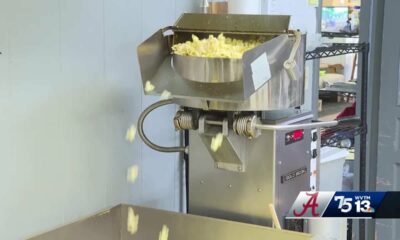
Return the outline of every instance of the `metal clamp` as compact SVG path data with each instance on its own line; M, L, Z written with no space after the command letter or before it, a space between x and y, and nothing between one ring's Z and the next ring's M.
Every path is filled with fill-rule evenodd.
M214 161L215 167L219 169L224 170L235 172L245 172L246 168L244 160L241 156L239 150L238 152L236 148L231 139L239 136L229 135L228 121L229 120L225 118L221 120L209 115L202 115L199 120L199 134L201 138L203 143ZM219 133L223 133L223 140L220 147L215 151L211 150L212 138Z

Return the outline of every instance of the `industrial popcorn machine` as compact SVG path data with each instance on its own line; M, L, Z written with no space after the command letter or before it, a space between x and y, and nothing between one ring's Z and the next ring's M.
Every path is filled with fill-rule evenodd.
M163 223L170 227L170 239L182 240L187 239L199 240L226 239L310 239L306 225L303 220L289 220L285 218L292 204L300 191L317 190L317 162L319 150L319 139L318 128L337 125L338 121L326 122L315 122L312 112L303 109L305 80L304 74L305 54L305 35L288 29L290 16L212 14L183 14L173 26L159 30L138 46L138 55L143 86L150 83L154 87L147 94L159 95L168 90L170 98L153 104L143 111L138 121L138 134L149 147L162 152L179 152L186 158L187 213L170 213L158 210L132 206L140 217L138 232L133 237L126 232L127 205L121 205L93 217L32 239L38 240L56 239L155 239ZM222 58L189 56L174 54L171 48L176 44L189 41L193 35L202 38L223 33L226 37L247 41L260 41L259 45L245 52L242 58ZM144 134L143 127L146 116L154 110L167 104L178 104L180 108L172 121L176 130L185 132L183 145L175 147L166 147L155 144ZM219 148L213 149L213 139L218 135L222 137ZM283 230L272 228L275 212L277 216L274 223L282 226ZM269 205L273 206L275 211L270 211Z
M149 81L155 86L153 94L161 94L165 89L172 93L173 98L155 103L144 111L139 120L139 133L146 144L158 151L167 152L184 152L188 157L188 213L217 218L267 226L272 226L272 216L267 204L274 204L281 225L288 229L303 231L304 225L302 221L285 220L285 215L300 191L316 190L316 166L318 134L315 128L332 123L312 123L313 113L300 109L304 102L304 90L305 36L296 31L288 31L290 16L183 14L175 25L158 31L138 47L138 52L143 84ZM262 44L244 53L242 59L212 58L171 54L171 46L191 39L192 34L204 38L211 34L217 35L221 33L231 38L249 41L254 39L261 40ZM148 113L162 105L176 103L182 107L173 119L176 130L185 130L187 134L185 145L177 147L161 147L151 142L143 132L143 122ZM212 148L212 140L218 133L222 133L223 139L221 146L216 152Z

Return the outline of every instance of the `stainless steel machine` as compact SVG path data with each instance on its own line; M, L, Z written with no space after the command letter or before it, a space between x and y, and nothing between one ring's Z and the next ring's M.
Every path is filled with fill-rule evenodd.
M153 104L143 112L139 119L139 133L144 142L153 149L163 152L182 152L188 156L188 213L272 227L272 216L267 204L274 204L281 225L288 229L304 231L303 221L286 221L285 217L291 205L300 191L316 190L316 176L318 152L318 134L315 127L337 124L332 122L317 123L311 122L314 116L309 112L301 109L304 99L305 36L296 31L288 31L290 16L237 15L183 14L174 26L159 30L137 48L143 84L150 82L155 87L151 94L158 95L166 90L172 93L172 98ZM201 38L212 34L217 35L221 33L232 38L247 40L260 40L262 44L244 53L243 59L211 58L174 55L171 51L171 46L189 40L193 33ZM173 121L176 129L186 131L186 145L175 147L165 147L159 146L150 141L143 131L143 123L147 115L153 110L167 104L177 104L181 106ZM219 133L223 134L223 142L217 152L211 148L213 138Z
M158 210L132 206L140 216L138 233L130 236L126 229L127 206L121 205L93 217L50 232L32 239L36 240L53 239L155 239L163 223L167 224L171 231L170 239L180 240L189 239L213 240L218 239L311 239L306 229L304 221L287 221L285 217L299 191L317 190L317 168L319 134L316 129L322 126L335 126L338 122L313 122L313 114L300 108L304 102L304 86L305 36L297 31L288 31L290 16L183 14L173 26L159 30L137 47L143 86L150 85L155 86L148 94L159 95L168 90L172 98L154 103L143 111L138 121L138 134L149 147L162 152L179 152L186 159L187 213L170 213ZM170 48L175 44L187 41L194 34L201 38L222 33L231 38L262 41L260 45L244 53L243 59L207 58L175 55ZM143 131L143 124L147 115L155 109L168 104L176 104L181 107L172 120L176 129L183 132L185 137L180 147L163 147L152 142ZM277 213L279 222L285 230L271 228L273 224L273 212ZM216 149L212 146L216 136L222 136L222 141ZM271 203L276 211L269 211Z

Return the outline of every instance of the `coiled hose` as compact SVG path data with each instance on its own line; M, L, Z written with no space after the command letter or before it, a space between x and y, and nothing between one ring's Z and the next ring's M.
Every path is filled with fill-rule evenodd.
M156 144L149 140L144 132L143 125L144 121L148 114L152 112L154 110L160 107L171 104L175 104L174 103L171 99L169 99L165 100L159 101L151 105L144 110L139 117L138 122L138 133L143 142L149 147L157 151L162 152L172 153L173 152L186 152L187 154L187 148L183 146L171 147L166 147L160 146Z

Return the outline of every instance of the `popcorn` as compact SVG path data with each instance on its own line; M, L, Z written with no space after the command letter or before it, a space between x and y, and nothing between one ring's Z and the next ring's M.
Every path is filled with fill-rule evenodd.
M127 131L126 136L126 140L132 143L134 141L137 130L136 126L134 125L132 125Z
M212 138L211 145L211 149L214 153L215 152L222 146L223 139L223 135L222 133L218 133L215 137Z
M139 215L135 215L134 211L130 206L128 209L127 227L127 231L132 235L136 233L138 229Z
M209 35L209 38L200 40L196 35L192 35L192 41L188 41L184 43L175 44L172 47L174 54L186 56L206 57L223 58L228 58L241 59L244 53L245 52L261 44L263 42L252 40L246 41L225 37L221 32L216 39L213 35Z
M169 230L169 228L165 225L163 225L162 230L160 232L159 236L159 240L168 240Z
M133 183L135 182L138 176L138 173L139 169L137 165L134 165L128 168L127 177L127 181Z
M145 92L147 93L152 92L155 88L155 87L150 81L146 81L145 86Z
M161 95L161 98L162 100L169 99L171 95L171 92L167 91L169 90L164 90Z

